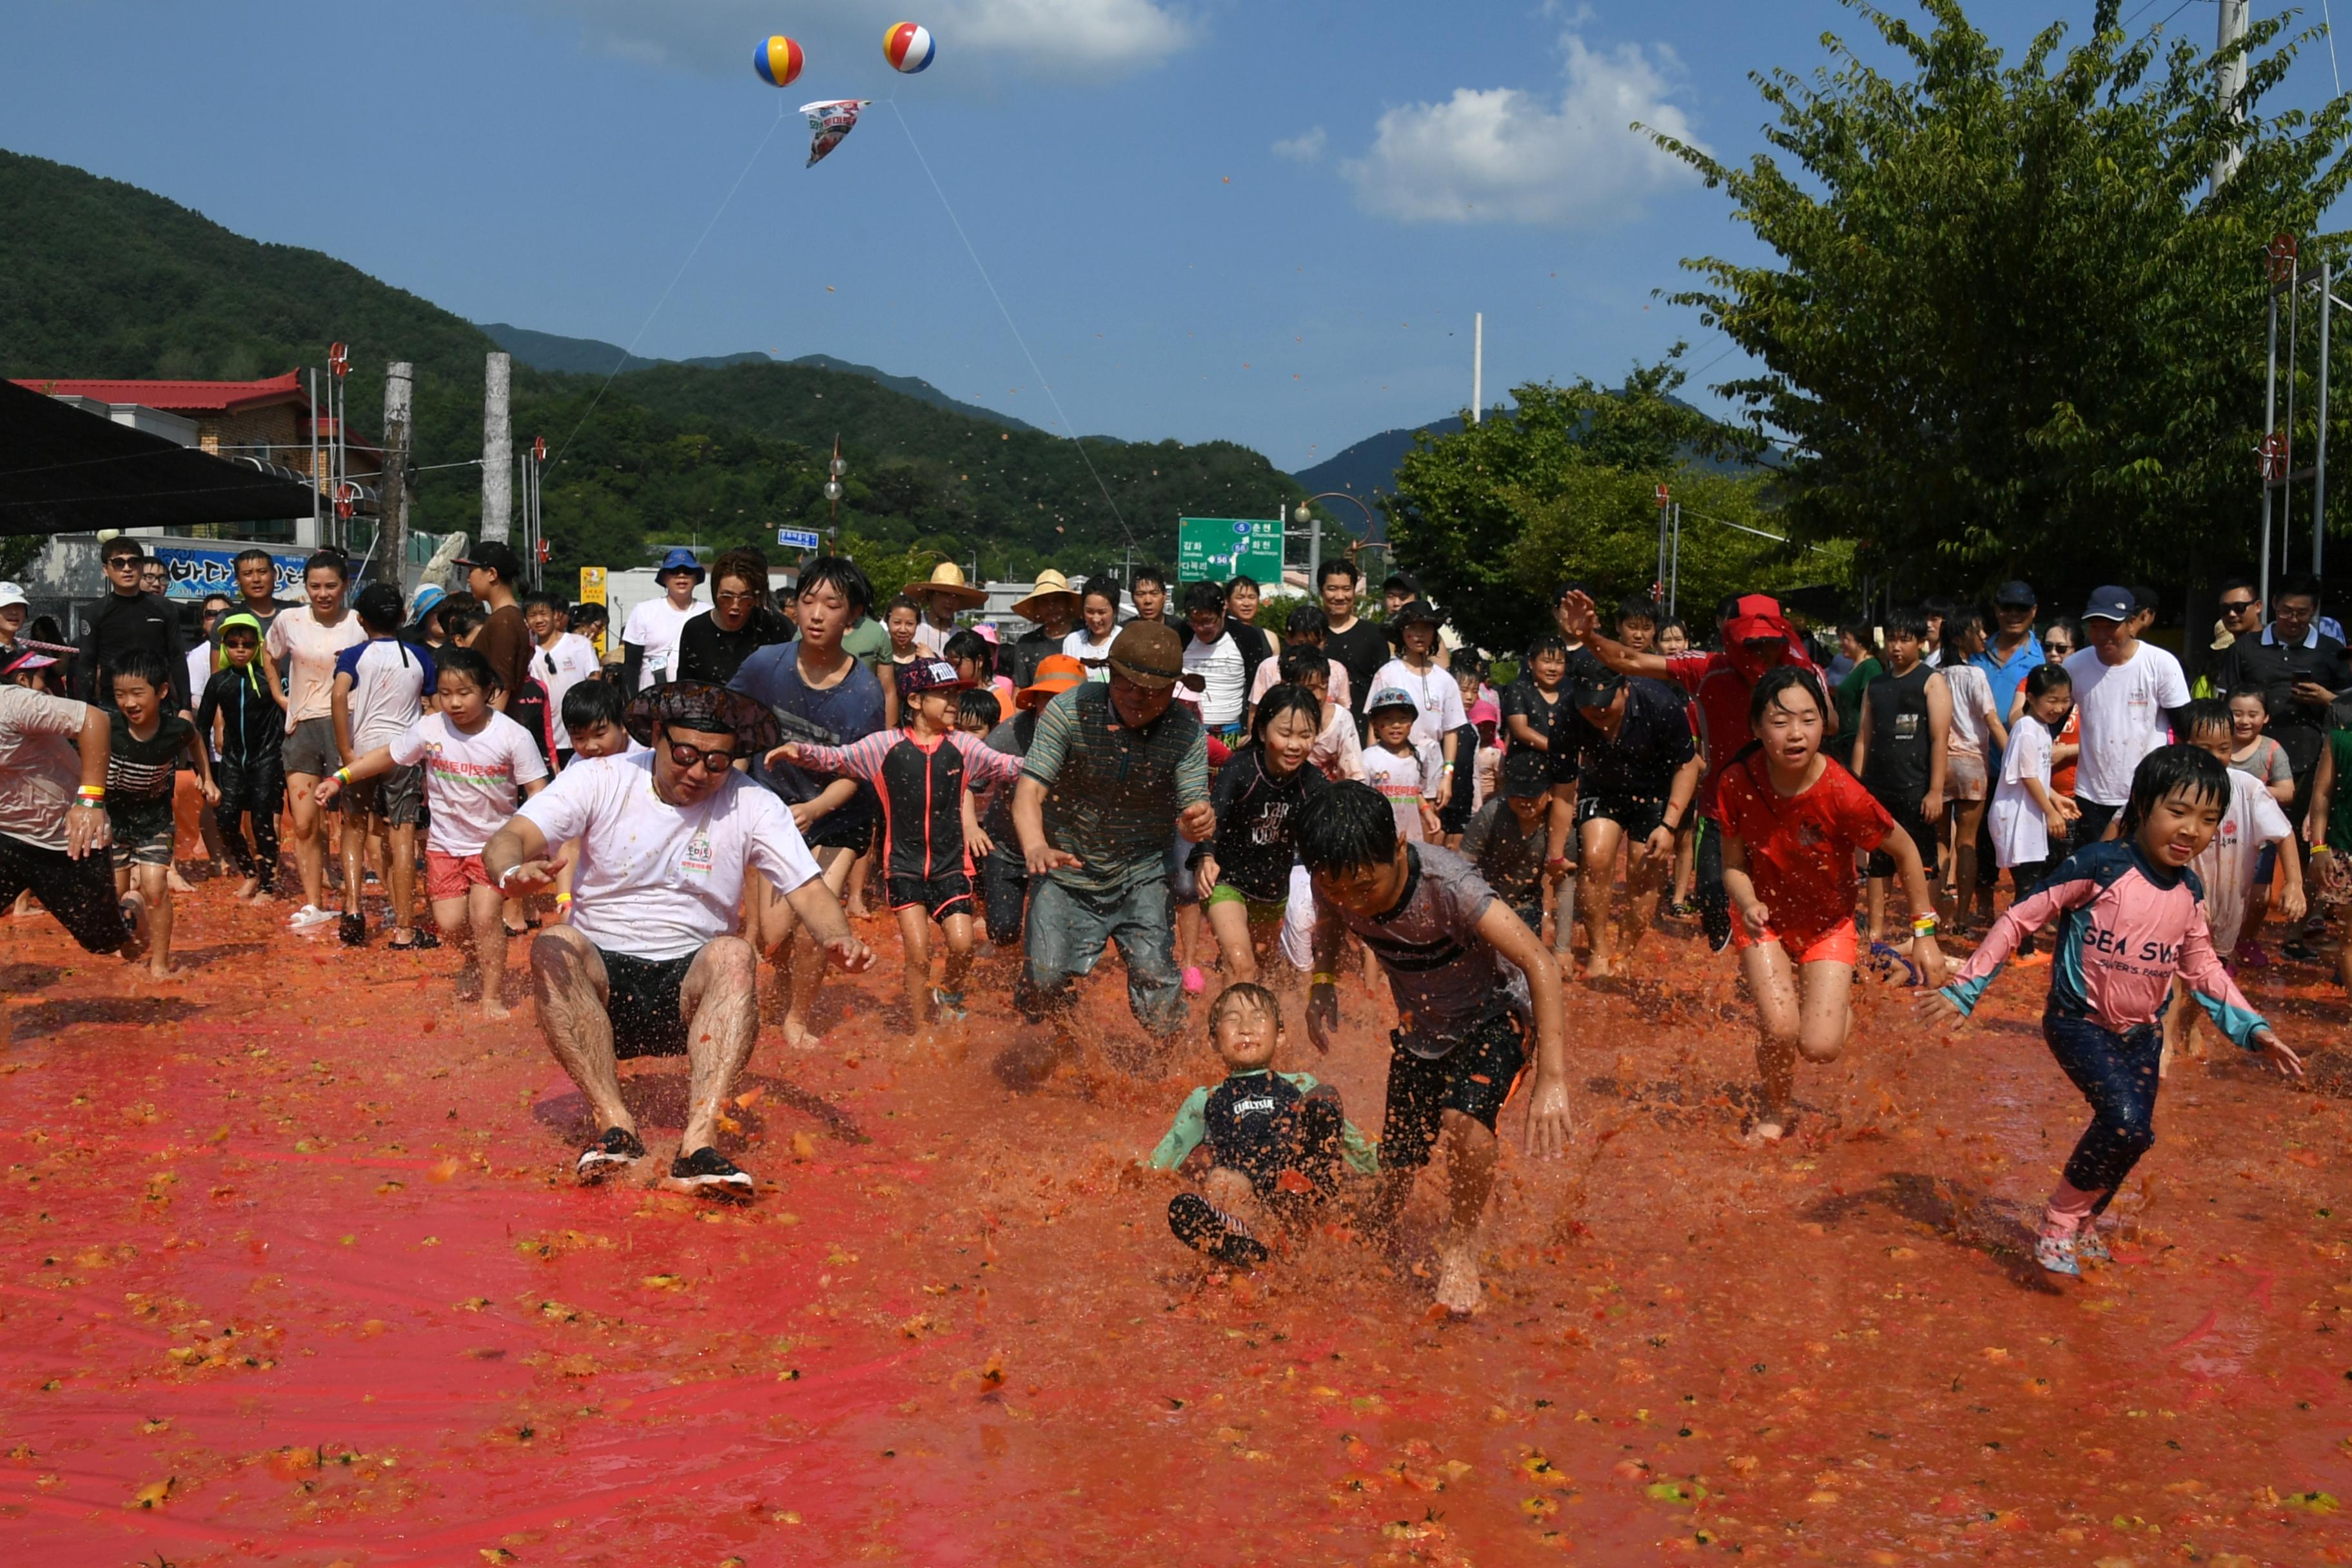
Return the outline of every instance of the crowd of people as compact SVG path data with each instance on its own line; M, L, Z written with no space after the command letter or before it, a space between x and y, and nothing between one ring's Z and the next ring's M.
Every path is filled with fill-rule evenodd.
M1838 627L1834 650L1764 595L1738 595L1694 629L1640 595L1612 605L1564 584L1541 635L1490 662L1401 574L1369 618L1352 561L1323 561L1311 596L1264 628L1259 583L1037 576L1014 639L968 619L985 597L950 563L884 600L855 562L818 556L781 596L759 552L673 552L604 658L602 609L527 590L516 552L492 542L463 560L464 592L357 583L337 552L307 561L300 602L280 603L266 552L236 558L237 595L208 598L192 647L136 539L115 539L77 645L27 633L24 593L0 583L0 895L170 982L179 795L198 795L207 856L246 901L289 903L288 928L407 951L459 946L458 995L503 1019L509 941L521 937L539 1030L597 1121L574 1170L594 1183L648 1159L617 1065L634 1056L685 1056L691 1099L668 1178L678 1188L748 1198L755 1179L718 1147L721 1111L760 1036L762 963L785 1048L819 1049L824 973L877 963L856 922L887 905L909 1034L961 1058L973 975L1002 972L1027 1031L996 1063L1015 1084L1079 1063L1157 1076L1174 1068L1199 995L1223 1079L1189 1095L1148 1163L1198 1173L1167 1214L1174 1236L1230 1267L1257 1266L1333 1204L1389 1237L1422 1171L1442 1149L1446 1182L1434 1294L1457 1313L1480 1303L1476 1245L1508 1106L1530 1155L1570 1140L1570 983L1622 984L1662 941L1730 948L1756 1014L1758 1079L1742 1131L1767 1146L1800 1127L1797 1069L1847 1050L1858 976L1916 984L1924 1009L1967 1016L2003 966L2049 966L2045 1038L2093 1116L2043 1213L2036 1257L2062 1275L2104 1256L2100 1216L2153 1140L2153 1104L2171 1057L2197 1051L2197 1018L2292 1075L2301 1064L2233 978L2276 963L2316 963L2352 837L2352 667L2309 579L2223 584L2210 663L2193 689L2178 657L2144 637L2158 610L2147 589L2100 586L2076 617L2045 620L2028 584L2003 584L1982 609L1943 599ZM1282 1062L1335 1039L1347 973L1386 976L1397 1017L1377 1139L1359 1131L1333 1088ZM1079 1015L1082 983L1115 947L1137 1032Z

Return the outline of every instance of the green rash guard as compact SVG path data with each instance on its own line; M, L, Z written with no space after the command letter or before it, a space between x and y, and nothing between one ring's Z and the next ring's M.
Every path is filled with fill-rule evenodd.
M1208 1135L1206 1110L1212 1095L1223 1085L1202 1085L1191 1091L1167 1133L1147 1160L1150 1169L1175 1169ZM1341 1155L1349 1166L1360 1173L1372 1174L1379 1169L1375 1146L1350 1122L1342 1121ZM1320 1087L1318 1080L1307 1073L1285 1073L1276 1075L1302 1096ZM1225 1083L1234 1085L1248 1079L1269 1076L1269 1069L1262 1068L1231 1074Z

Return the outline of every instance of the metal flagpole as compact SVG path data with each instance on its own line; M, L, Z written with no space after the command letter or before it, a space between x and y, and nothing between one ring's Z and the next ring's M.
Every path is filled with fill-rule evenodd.
M2262 472L2262 536L2258 568L2265 616L2271 601L2271 558L2273 526L2273 482L2268 468L2269 449L2275 437L2276 425L2277 334L2278 294L2274 284L2269 300L2264 456L2266 464Z
M1679 542L1681 530L1682 504L1676 501L1674 510L1669 579L1668 615L1672 616L1677 614L1679 563Z
M2312 546L2310 571L2315 578L2323 574L2326 484L2330 387L2329 364L2332 306L2332 261L2323 261L2320 271L2319 353L2317 388L2317 432L2313 476Z

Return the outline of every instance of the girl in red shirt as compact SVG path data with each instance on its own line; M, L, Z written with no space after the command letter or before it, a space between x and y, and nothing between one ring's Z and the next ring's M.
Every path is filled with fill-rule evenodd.
M1725 767L1719 784L1726 889L1735 913L1733 938L1759 1010L1761 1102L1748 1131L1755 1142L1779 1140L1790 1129L1795 1058L1825 1063L1840 1057L1851 1027L1850 992L1859 941L1854 922L1856 852L1881 849L1894 859L1915 913L1912 957L1928 985L1941 984L1944 964L1934 940L1935 910L1917 847L1853 775L1822 752L1827 708L1817 677L1807 668L1784 665L1767 671L1755 684L1748 717L1755 742Z

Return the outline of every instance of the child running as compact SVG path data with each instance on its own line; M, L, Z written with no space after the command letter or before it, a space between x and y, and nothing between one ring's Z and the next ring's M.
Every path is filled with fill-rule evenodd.
M241 901L267 900L272 894L278 863L278 818L284 791L282 755L285 714L274 683L265 679L258 658L263 632L257 616L240 611L224 617L217 626L223 663L201 692L196 720L199 732L211 738L219 760L216 780L220 795L214 808L216 829L230 861L243 879L235 896ZM252 846L247 847L243 822L251 817Z
M128 648L117 653L104 673L113 697L105 804L112 832L111 855L117 897L137 891L149 910L148 971L157 980L172 976L171 944L173 920L170 879L175 839L173 800L177 760L184 752L192 757L202 794L208 804L219 801L207 754L196 727L177 712L167 712L173 671L161 656L143 648Z
M972 958L972 860L965 826L971 811L966 783L1008 784L1020 774L1022 763L954 726L959 700L972 686L944 659L923 658L899 668L898 679L905 729L873 732L845 748L790 742L767 753L767 766L785 762L814 773L845 775L873 786L882 806L882 855L889 899L904 943L904 979L909 1016L917 1025L965 1020L963 981ZM937 921L948 944L944 970L937 988L931 982L929 926Z
M2153 1113L2159 1088L2160 1016L2178 973L2224 1035L2292 1077L2302 1077L2302 1060L2251 1007L2218 960L2205 912L2203 885L2190 865L2210 842L2233 795L2225 763L2197 747L2174 744L2152 752L2137 764L2116 839L2088 844L2063 862L2034 895L2005 912L1951 984L1920 1000L1923 1014L1945 1006L1969 1016L2022 936L2054 918L2061 925L2042 1028L2053 1057L2091 1104L2094 1121L2080 1139L2047 1205L2035 1247L2036 1262L2053 1274L2079 1275L2081 1258L2103 1261L2108 1254L2095 1226L2126 1177L2154 1143Z
M1320 699L1301 686L1278 685L1269 688L1255 710L1249 742L1234 752L1213 782L1211 803L1217 817L1217 833L1192 852L1196 883L1230 980L1253 986L1260 975L1255 943L1283 923L1296 857L1296 814L1330 786L1327 778L1308 762L1324 721Z
M1192 1089L1147 1163L1153 1170L1176 1170L1205 1143L1209 1165L1198 1193L1181 1194L1168 1205L1169 1225L1178 1239L1231 1267L1246 1268L1265 1260L1269 1250L1258 1237L1267 1219L1296 1223L1335 1194L1343 1169L1369 1176L1378 1171L1376 1151L1344 1116L1338 1091L1307 1073L1276 1072L1270 1067L1285 1038L1279 1005L1273 994L1255 984L1236 983L1222 991L1209 1010L1209 1041L1228 1071L1222 1082Z
M1437 1303L1458 1316L1475 1311L1484 1300L1475 1251L1478 1225L1492 1187L1497 1152L1496 1121L1529 1059L1528 1035L1533 1034L1533 1079L1525 1090L1527 1152L1540 1158L1561 1152L1571 1132L1563 999L1558 966L1536 936L1456 852L1403 838L1388 803L1370 785L1336 784L1299 815L1299 856L1312 875L1318 914L1307 1023L1317 1048L1328 1050L1340 1019L1336 973L1345 936L1358 937L1387 972L1399 1017L1388 1078L1381 1158L1382 1178L1370 1215L1377 1228L1391 1234L1416 1177L1442 1141L1448 1176L1448 1218L1438 1242Z
M2235 745L2230 706L2221 699L2193 700L2187 707L2181 730L2186 743L2211 753L2228 768L2231 790L2211 843L2190 863L2204 889L2206 914L2217 953L2235 952L2256 891L2260 865L2264 859L2275 863L2280 911L2290 924L2302 918L2305 902L2301 865L2290 820L2265 784L2252 773L2231 765ZM2184 987L2177 983L2165 1023L2165 1068L2175 1054L2202 1056L2196 1045L2196 1019Z
M436 925L446 939L471 929L468 961L457 984L460 999L478 983L482 1015L492 1020L509 1016L502 997L507 942L500 890L490 883L481 859L482 847L514 815L516 790L533 796L546 784L547 764L528 729L491 706L498 681L487 658L473 649L451 646L436 655L438 711L427 714L392 742L367 752L317 784L315 801L323 809L350 784L421 763L430 822L426 852L426 890Z
M1519 749L1503 759L1496 795L1477 809L1465 830L1460 848L1463 856L1529 930L1540 933L1543 919L1543 876L1550 807L1549 762L1541 753Z
M1782 665L1762 675L1749 701L1754 745L1724 772L1720 784L1725 881L1736 916L1734 940L1759 1012L1761 1100L1747 1131L1752 1142L1780 1141L1794 1127L1792 1099L1796 1058L1822 1063L1839 1058L1852 1029L1851 989L1858 944L1853 919L1854 862L1858 850L1889 860L1902 878L1915 914L1913 956L1930 984L1941 983L1943 961L1934 941L1937 920L1919 850L1910 833L1822 750L1827 705L1817 677L1809 669Z

